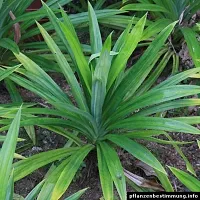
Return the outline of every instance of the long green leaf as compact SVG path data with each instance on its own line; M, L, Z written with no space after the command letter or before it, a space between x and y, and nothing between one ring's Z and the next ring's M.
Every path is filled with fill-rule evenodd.
M96 15L90 3L88 1L88 8L89 20L90 36L90 41L92 49L92 52L93 54L101 52L102 48L102 40L100 30L97 19Z
M23 101L23 100L18 90L17 89L17 88L13 82L14 81L12 81L8 78L6 78L5 81L6 87L8 91L11 98L12 102L17 103L22 103Z
M171 119L155 117L133 117L117 122L109 127L108 130L112 130L120 128L130 130L143 130L147 129L154 130L161 130L175 132L179 132L195 134L200 134L200 130L199 130L196 128L187 124L188 123L184 123L185 121L184 119L182 120L178 118L177 120L175 117L175 120ZM199 117L198 121L200 119Z
M144 30L143 35L141 40L143 41L144 40L148 40L152 37L153 37L161 31L171 23L172 23L172 21L168 19L163 19L163 18L161 19L157 19L154 23L150 25Z
M111 175L112 179L113 180L119 195L121 199L122 200L126 200L126 185L125 178L122 166L121 165L119 158L115 150L111 147L105 142L101 142L100 144L99 142L100 147L107 164L107 166Z
M20 61L28 72L32 73L32 76L35 76L35 80L40 79L40 82L37 83L39 84L43 83L42 84L46 90L47 91L51 92L53 95L60 99L61 99L61 101L69 103L70 101L67 96L53 80L48 74L35 63L30 59L28 57L21 53L17 54L15 54L16 58Z
M183 123L194 125L195 124L199 124L200 122L200 117L198 116L193 116L191 117L175 117L171 119L173 119Z
M174 27L176 23L176 22L171 24L162 31L151 44L136 64L131 68L129 72L122 81L117 88L113 94L111 99L107 99L106 103L107 102L109 102L108 106L106 107L105 114L107 116L109 112L109 115L117 108L122 101L125 96L130 90L134 93L142 83L148 75L151 70L153 66L151 65L155 58L156 58L157 54L167 39Z
M194 69L187 70L171 77L170 77L166 80L162 82L153 88L153 90L160 88L168 87L170 86L174 86L184 80L188 78L193 75L194 75L199 72L200 72L200 69L198 68Z
M111 63L110 53L111 49L111 35L110 35L105 42L105 43L101 52L100 58L98 59L96 67L92 77L92 91L91 108L91 112L94 117L95 118L98 125L100 124L102 115L102 110L106 93L106 86L108 78L109 71Z
M200 192L200 181L195 178L192 176L181 170L177 169L173 167L169 167L170 169L173 173L187 188L193 192Z
M90 127L85 129L85 128L83 125L76 122L71 121L64 119L58 118L54 118L46 117L48 118L43 117L39 118L40 117L31 117L21 121L20 126L25 126L36 125L41 126L45 125L50 126L48 125L55 126L59 126L67 128L72 129L79 131L85 135L89 138L92 139L90 138L96 135ZM10 119L2 119L4 120L0 120L0 124L6 125L10 124ZM8 130L8 126L5 126L0 128L0 131L3 131Z
M123 117L137 110L138 109L145 108L145 107L154 105L168 101L180 98L186 96L197 94L200 92L200 88L199 86L181 85L179 87L179 85L175 87L173 86L155 90L151 90L145 93L144 94L126 102L120 107L118 109L113 115L113 120L112 117L108 120L116 121L115 120L121 117Z
M123 69L124 69L127 62L129 58L137 46L138 43L140 42L143 32L146 21L146 15L142 17L134 27L130 33L129 33L125 39L125 42L121 48L119 53L114 60L112 64L111 69L109 74L108 83L107 89L109 89L112 85L116 78Z
M142 94L143 94L149 90L156 81L167 65L167 64L172 56L173 54L173 52L168 51L163 57L159 64L158 64L156 68L144 82L141 86L136 93L137 93L136 95L138 96Z
M64 200L79 200L81 196L85 193L88 188L84 188L86 189L83 189L79 191L67 198Z
M11 40L8 38L3 38L1 39L0 40L0 47L2 47L6 49L10 49L11 51L15 53L19 53L19 49L16 43Z
M73 72L73 71L69 65L69 64L64 56L56 44L51 37L40 24L37 24L48 46L53 54L61 69L63 73L66 78L72 89L72 91L77 102L80 107L81 108L85 110L89 110L88 109L85 98L84 97L78 82Z
M14 81L12 81L9 79L5 79L5 81L6 87L8 91L13 102L17 103L21 103L22 105L23 101L23 100L20 94L17 89L17 88L13 82ZM34 126L27 126L23 128L26 130L26 131L31 140L32 140L34 145L36 144L36 141L35 130Z
M13 172L13 168L8 182L7 188L6 195L6 196L5 200L8 200L13 199L14 189L14 183Z
M131 4L125 5L125 6L121 8L121 10L125 10L138 11L148 11L161 12L168 13L169 11L164 7L154 4L148 4L138 3L136 4Z
M118 135L110 135L112 134L108 135L107 134L106 138L118 145L133 155L133 156L142 161L148 165L152 167L165 174L167 173L160 163L150 151L143 146L136 142L124 136Z
M69 104L71 104L71 102L69 101L67 96L61 91L57 90L49 85L43 78L33 74L34 73L29 72L25 72L24 76L25 75L32 80L29 80L23 77L16 74L11 74L9 78L14 82L23 87L36 94L44 99L48 102L63 102ZM54 94L51 93L53 92Z
M32 156L24 160L19 161L13 164L14 170L14 180L16 181L26 176L31 173L35 170L52 162L60 159L65 158L69 156L78 150L79 148L63 148L59 149L53 150L46 152L40 153Z
M200 105L200 99L183 99L179 100L176 100L171 102L167 102L160 105L156 105L151 107L149 107L134 114L134 116L145 116L150 115L156 113L158 113L171 110L173 109L185 107L194 106Z
M89 92L90 94L91 92L91 72L85 57L82 50L80 43L78 40L76 35L74 35L74 31L73 33L70 28L64 24L65 23L60 22L60 27L63 32L64 33L67 40L70 46L76 60L77 65L82 77L85 82L85 86L86 85ZM71 24L70 20L68 23Z
M166 175L159 171L155 169L154 169L157 176L160 181L166 192L174 192L174 190L171 184L169 179L168 179L167 175Z
M181 30L184 35L184 37L186 41L189 51L190 54L196 67L200 67L200 44L197 38L197 34L190 28L182 28Z
M61 173L66 166L69 162L69 156L67 159L63 160L62 161L59 165L52 165L52 166L47 173L45 178L46 178L45 182L38 196L37 200L47 200L51 199L52 192L59 177Z
M99 10L95 11L96 14L98 19L101 23L106 24L107 22L113 24L119 28L126 27L126 26L131 19L132 17L122 15L118 15L123 13L127 12L126 11L122 11L115 9L105 9L103 10ZM70 19L74 26L80 28L89 26L88 25L88 20L89 22L88 13L86 12L82 12L84 13L73 14L69 16ZM52 15L54 14L52 10L51 14L50 11L48 9L48 16L50 17L51 21L44 24L43 23L43 27L48 31L53 30L55 30L55 25L57 24L53 23L53 22L57 21L55 19L57 19L55 15L52 19ZM39 32L38 28L33 28L22 36L22 39L26 39L38 34L39 34ZM115 14L118 20L114 20L114 22L110 22L109 19L113 19L115 16ZM122 21L119 25L118 23L119 19L121 21ZM8 27L12 26L13 23ZM56 32L58 30L57 28ZM108 17L113 17L111 18ZM15 23L17 22L16 20ZM30 26L29 24L28 27Z
M51 200L56 200L60 198L69 186L72 180L84 159L93 148L93 146L91 145L87 145L81 148L75 153L70 157L69 162L63 170L60 175L58 181L57 181L53 190ZM67 176L67 180L66 178Z
M34 200L37 196L41 189L44 184L45 180L42 181L34 187L30 193L28 194L24 200Z
M13 158L14 156L16 146L19 130L20 121L21 113L21 108L20 108L15 117L13 121L10 126L6 139L3 144L2 148L0 152L0 164L1 162L0 169L0 183L1 187L0 194L0 199L6 199L6 193L10 175L11 175Z
M1 81L7 77L19 68L21 65L18 65L14 67L10 67L6 69L1 69L0 72L0 81Z
M99 173L101 184L101 186L105 200L112 200L114 199L113 186L113 181L107 165L105 158L101 149L99 145L97 147L97 151L98 165Z

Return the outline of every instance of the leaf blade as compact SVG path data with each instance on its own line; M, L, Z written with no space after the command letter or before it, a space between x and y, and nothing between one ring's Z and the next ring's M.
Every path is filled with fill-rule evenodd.
M120 146L124 149L130 153L135 157L148 165L152 167L165 174L167 173L160 163L150 151L143 146L132 140L124 136L111 134L109 135L107 135L106 138L111 141Z
M1 165L0 166L0 184L2 188L1 187L0 195L0 199L5 199L6 197L7 186L8 184L9 178L11 174L12 168L12 164L15 150L16 146L19 129L20 120L21 116L21 106L10 126L7 136L3 144L2 148L0 152L0 161Z
M177 178L189 189L193 192L200 192L200 181L199 181L192 176L181 170L177 169L173 167L169 167L170 169Z
M101 142L100 145L100 147L102 151L104 156L110 173L117 190L119 195L122 200L126 200L126 185L125 178L122 166L121 165L120 161L117 154L113 148L109 146L106 142Z

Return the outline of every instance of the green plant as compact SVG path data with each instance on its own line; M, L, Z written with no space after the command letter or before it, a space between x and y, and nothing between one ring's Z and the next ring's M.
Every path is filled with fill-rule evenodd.
M107 4L106 0L93 0L95 1L91 1L91 3L92 5L95 10L102 9L102 7L105 8L120 8L122 6L123 2L124 1L119 0L115 0L111 2L113 3L110 5ZM85 0L80 0L80 6L73 4L70 5L76 10L79 11L83 12L81 11L87 11L87 1Z
M34 0L28 0L25 2L22 0L1 0L0 3L0 15L1 19L0 26L0 51L1 55L0 60L0 64L12 64L12 63L16 64L11 52L4 49L7 49L7 43L9 43L8 38L12 39L13 40L14 39L16 43L18 43L20 47L26 42L30 40L32 36L36 36L34 34L29 37L24 38L23 34L31 34L29 33L33 31L33 26L35 23L35 19L39 20L45 17L44 9L42 8L36 11L31 12L27 12L27 8L30 6L33 1ZM47 3L52 9L54 9L58 8L58 4L59 2L62 6L63 5L63 1L59 0L48 0ZM71 1L65 1L65 3L69 3Z
M170 169L177 178L191 191L194 192L200 192L200 181L196 178L181 170L173 167L169 167Z
M200 182L196 177L192 176L189 174L181 170L174 167L169 167L172 173L191 191L194 192L200 192ZM199 150L200 148L199 141L197 139L197 143Z
M18 62L13 55L11 51L7 47L13 44L11 40L15 39L15 41L18 45L20 50L24 52L25 55L27 55L43 68L46 71L54 71L61 72L57 69L59 69L54 60L50 59L52 56L48 49L47 45L42 41L35 41L35 37L40 34L37 28L35 28L35 20L40 20L44 19L47 15L43 7L36 11L30 12L26 12L27 9L34 0L27 0L24 4L23 0L17 1L19 0L10 1L12 0L0 0L0 15L1 19L0 26L0 55L1 53L0 62L0 66L8 66L17 65ZM21 104L23 102L23 98L20 95L14 83L7 77L4 81L7 89L10 94L11 100L15 103ZM87 26L88 16L86 12L84 13L79 13L69 16L72 20L76 27L80 26L82 27ZM56 10L59 6L68 5L72 0L49 0L45 2L54 11L57 16L61 18L60 13ZM97 15L103 22L107 16L107 18L125 12L114 9L105 10L98 10ZM59 46L68 58L68 62L73 66L73 59L69 58L70 51L68 51L68 45L63 45L62 41L58 40L55 34L52 33L52 36L56 41ZM36 142L34 126L24 126L25 130L35 145ZM45 20L43 26L50 30L53 28L52 24ZM84 44L83 48L85 52L90 52L91 50L90 46ZM16 68L11 68L7 73L11 73ZM4 78L2 76L2 81Z
M14 198L10 195L13 195L13 183L12 170L13 172L12 163L13 159L18 136L20 122L21 108L16 115L16 116L11 124L6 138L0 151L0 164L1 162L0 169L0 180L1 188L0 195L0 199L10 199Z
M172 50L174 53L171 55L173 59L173 74L178 72L179 62L179 57L178 53L180 50L180 44L185 41L186 41L189 52L196 67L200 67L200 61L199 63L200 55L200 47L198 39L198 28L194 24L190 24L189 21L192 17L200 8L200 2L197 0L169 0L165 1L155 0L138 0L137 3L131 3L124 6L121 10L128 10L135 11L137 16L138 12L149 11L151 20L156 21L148 28L148 32L143 36L143 40L147 40L155 34L158 30L162 30L165 26L175 21L179 21L176 25L175 29L170 36L167 45L170 51Z
M8 66L17 65L18 63L12 53L12 52L7 49L7 47L10 43L10 39L15 41L24 52L27 50L26 45L27 41L34 40L34 38L32 38L38 34L33 34L29 35L32 31L35 23L35 19L39 20L45 17L44 9L42 8L36 11L32 12L27 12L27 8L33 3L33 0L28 0L25 2L22 0L0 0L0 16L1 20L0 25L0 55L1 53L0 61L0 65L6 65ZM11 73L16 69L11 67L11 69L7 69L7 73L5 72L4 76L2 76L2 79L0 77L0 81L6 78L5 83L7 89L13 102L20 104L24 101L23 100L13 82L7 78L7 74ZM47 4L53 9L59 8L58 3L62 4L61 5L69 3L71 1L51 0L47 0ZM36 141L35 138L35 131L33 126L25 126L24 128L33 142L34 145ZM38 62L46 62L49 64L53 64L53 63L40 56L34 55L38 60ZM38 42L31 42L31 46L29 42L29 49L34 46L34 47L38 45ZM24 39L23 35L28 35ZM46 69L44 65L45 70L50 70L50 68ZM45 51L44 47L41 49Z
M14 181L21 179L35 170L49 163L60 160L60 164L55 166L51 174L47 177L39 195L38 200L50 199L55 200L61 197L70 184L83 161L91 151L97 152L99 174L103 193L105 199L113 199L113 182L121 199L126 200L126 183L122 165L117 154L117 148L122 148L154 169L157 175L166 191L173 191L165 170L153 154L145 147L136 141L139 139L173 145L184 160L189 171L195 174L191 165L179 147L183 142L174 141L166 132L180 132L194 134L200 134L199 130L189 124L197 123L198 119L189 118L177 118L173 119L157 117L153 114L172 109L200 104L200 99L181 99L200 92L200 87L191 85L177 85L183 80L200 72L199 68L189 70L171 77L154 87L158 71L162 71L165 64L157 60L158 54L176 24L172 23L160 32L141 57L132 67L126 70L126 63L142 38L147 15L144 15L133 28L131 22L112 48L111 41L111 33L103 44L96 16L93 8L89 5L90 40L92 49L91 59L87 61L73 26L66 14L61 10L63 21L58 20L49 7L44 4L45 9L59 37L68 44L75 63L77 73L75 75L67 60L46 30L38 22L38 27L71 89L73 100L62 90L42 68L21 52L17 47L13 48L13 53L23 66L8 76L12 81L42 97L50 104L53 108L30 107L22 107L22 115L21 126L37 125L60 134L73 142L76 147L69 147L50 151L38 154L14 164ZM2 119L0 122L3 126L0 131L7 130L11 119ZM11 108L5 107L1 115L6 118L5 112L16 113ZM156 137L164 134L167 140L162 140ZM1 67L0 72L5 70ZM45 114L49 116L40 116Z
M24 157L20 157L15 154L16 145L17 141L22 141L22 139L18 138L19 129L20 125L21 112L21 108L19 108L17 113L12 122L9 128L8 132L6 136L0 136L0 142L3 142L2 148L0 150L0 164L1 162L0 169L0 183L1 187L0 194L0 199L9 200L17 198L18 199L30 200L34 200L36 198L45 182L45 179L42 181L36 186L34 188L25 198L14 193L14 177L13 173L14 169L12 163L13 165L13 158L21 159L25 159ZM87 190L87 188L82 190L78 192L65 199L66 200L78 200L83 193Z
M8 65L17 64L11 52L7 50L7 45L9 45L9 40L7 39L15 40L21 50L22 51L30 56L35 61L39 64L43 63L43 66L46 71L56 71L56 67L50 68L49 66L56 65L47 56L48 49L46 45L43 41L36 41L35 37L40 34L35 26L35 20L43 20L43 26L48 30L52 30L53 28L52 24L48 22L45 18L46 14L43 7L35 11L27 12L27 8L32 4L33 0L27 0L24 4L24 0L0 0L0 15L1 19L0 28L0 54L1 52L0 63L2 65ZM126 26L126 25L131 18L129 17L118 15L125 12L115 9L107 9L103 10L97 10L96 12L98 17L102 23L106 23L111 25L115 25L118 23L120 28L120 23L111 21L108 20L112 17L122 21L122 27ZM75 26L82 28L88 25L88 16L87 12L83 12L70 15L70 18ZM72 0L47 0L46 2L49 7L55 12L58 17L62 20L57 10L61 6L71 5ZM67 53L65 47L63 49L63 44L58 40L57 42L60 48ZM86 52L91 49L86 45L84 49ZM54 34L54 40L56 37Z

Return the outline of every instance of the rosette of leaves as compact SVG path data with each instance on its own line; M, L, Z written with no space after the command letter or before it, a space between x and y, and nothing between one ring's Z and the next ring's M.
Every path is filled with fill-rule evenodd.
M89 60L85 57L76 32L69 18L61 8L63 22L57 18L48 6L44 5L49 18L61 40L65 41L71 51L72 58L76 64L76 75L59 48L43 26L38 23L38 27L71 89L73 100L64 92L42 68L16 48L13 52L16 58L24 65L8 76L12 81L45 99L52 106L47 108L40 107L22 107L22 117L20 126L37 125L61 135L73 142L73 147L67 147L60 150L54 150L37 154L24 160L14 163L14 181L19 180L39 168L56 160L60 160L60 164L56 165L51 175L47 177L39 195L37 199L59 199L69 186L83 161L91 151L96 152L100 179L104 198L109 200L114 198L114 185L121 199L126 200L126 181L122 165L117 153L117 148L122 148L136 158L150 166L154 169L165 191L173 191L165 169L154 155L143 145L139 143L139 139L173 145L185 162L188 170L195 175L195 173L191 165L178 146L186 143L173 140L167 132L179 132L190 134L200 134L200 130L191 125L199 122L199 117L188 117L166 118L156 115L156 113L178 108L196 105L200 105L200 99L184 98L200 92L200 87L193 85L181 85L180 82L200 72L199 68L192 69L173 76L159 84L155 85L158 75L166 67L166 58L160 59L160 51L177 23L170 24L159 33L136 63L127 69L126 64L143 36L146 19L146 15L141 18L135 26L130 22L126 29L112 46L112 34L110 34L103 44L97 19L93 9L89 4L90 40L92 52ZM2 126L1 131L7 130L11 119L1 119ZM158 135L164 135L167 139L159 139Z
M131 11L135 12L136 16L143 11L148 12L151 20L155 21L146 31L146 32L143 36L143 40L148 40L152 37L154 37L156 32L163 29L167 25L175 21L178 21L173 32L172 32L166 45L174 52L171 56L173 60L173 74L178 72L179 62L179 52L181 48L181 43L186 42L190 55L192 58L193 62L196 67L200 67L200 61L199 63L200 55L200 48L198 36L199 31L198 26L192 18L195 13L200 9L200 2L197 0L169 0L165 1L155 0L138 0L137 3L127 3L121 10Z
M51 59L52 57L51 53L48 48L45 42L40 39L42 41L36 41L40 33L36 27L35 20L42 21L44 27L48 30L52 30L54 26L45 18L47 14L43 6L39 9L35 11L30 12L26 11L33 2L33 0L26 0L28 1L20 0L0 0L0 16L1 20L0 25L0 65L10 67L5 67L6 71L4 73L4 77L0 80L3 80L10 95L12 101L16 104L16 103L21 104L23 101L23 99L19 93L15 84L6 76L20 66L19 65L19 61L13 56L12 51L15 45L11 43L13 39L18 45L20 50L22 51L38 64L46 71L55 72L60 72L59 68L56 64L54 59ZM123 27L131 17L122 16L118 15L125 12L115 9L105 9L96 11L98 18L104 22L106 17L107 18L106 22L109 22L108 18L112 16L118 16L119 19L123 19ZM77 13L69 16L74 25L81 28L87 26L88 26L88 12L83 12L81 13ZM58 11L59 6L68 6L73 0L47 0L46 3L62 21L62 17ZM59 47L66 56L69 63L73 67L73 60L67 55L71 53L70 52L63 43L53 32L52 35ZM25 127L26 131L35 145L36 142L35 133L33 125ZM84 52L91 52L91 47L88 45L82 45ZM8 49L8 45L10 48Z

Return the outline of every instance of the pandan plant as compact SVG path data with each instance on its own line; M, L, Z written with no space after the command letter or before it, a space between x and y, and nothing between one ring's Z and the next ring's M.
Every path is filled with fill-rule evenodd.
M45 11L44 7L34 11L29 12L28 8L35 2L32 0L26 0L28 1L20 0L0 0L0 16L1 20L0 25L0 66L9 66L10 69L7 70L4 75L7 76L6 74L12 73L12 71L19 67L19 61L13 56L12 51L12 47L8 49L8 46L12 46L10 41L14 40L16 44L18 44L20 50L38 64L43 67L44 70L50 72L60 72L59 68L56 64L54 59L51 59L52 57L46 44L39 36L39 31L36 27L35 20L42 21L43 25L48 30L52 30L53 26L46 18L47 14ZM129 17L118 15L125 12L115 9L96 10L99 19L104 23L106 17L107 18L106 23L110 20L107 19L116 15L119 19L123 18L122 27L127 24L126 20L131 18ZM24 101L17 89L16 85L7 77L4 81L4 84L10 95L12 102L20 104ZM83 27L87 26L88 22L88 14L89 13L85 12L70 15L70 18L76 27ZM62 18L58 12L59 6L69 6L72 2L72 0L47 0L46 3L62 21ZM56 41L59 46L68 59L68 61L73 68L73 60L67 55L71 53L65 47L61 41L56 36L53 31L52 36ZM25 126L26 131L35 145L36 142L35 131L33 126ZM91 49L89 45L83 45L84 52L91 52ZM111 24L116 24L116 22L111 22Z
M126 29L114 44L112 44L112 32L103 43L95 12L89 3L90 43L93 50L89 60L85 57L76 32L67 14L61 9L63 21L59 20L48 6L43 4L50 21L53 25L57 34L70 51L75 64L76 70L75 74L60 49L42 25L36 23L45 41L70 87L70 94L64 92L44 70L16 47L12 48L15 56L23 66L8 76L12 81L43 98L48 103L47 107L36 106L22 107L22 118L20 126L36 125L54 132L63 136L73 144L60 149L39 153L24 160L18 161L13 164L14 181L19 180L41 167L58 160L51 174L47 177L37 198L39 200L57 200L65 193L83 162L91 152L95 153L98 163L99 176L103 194L105 200L114 199L114 186L121 200L126 200L126 180L123 167L118 155L117 150L123 149L139 160L145 163L154 169L164 189L169 192L174 191L165 169L155 156L137 140L141 140L173 145L185 162L188 169L192 174L196 174L191 165L179 147L186 142L173 141L168 132L181 132L187 134L200 134L200 130L191 125L199 122L199 117L188 117L166 118L155 113L188 106L200 105L200 100L186 97L200 93L200 87L195 85L181 85L180 82L191 76L198 75L200 68L195 68L172 76L159 84L155 84L158 72L162 71L166 65L165 59L158 59L159 53L175 26L177 22L170 24L161 31L151 43L147 49L133 66L126 68L128 60L142 39L146 21L145 14L134 27L131 21ZM2 118L0 131L7 130L15 110L8 106L4 106L4 110L1 113ZM159 139L159 135L164 135L167 139ZM3 73L6 68L0 68Z
M181 45L179 44L186 42L190 55L192 58L195 67L200 67L200 61L199 63L200 55L200 47L198 37L199 30L198 25L195 25L195 22L189 23L192 19L193 15L200 10L200 1L196 0L169 0L165 1L155 0L137 0L137 3L129 3L120 9L122 10L133 11L136 13L136 16L145 11L146 13L148 10L150 19L155 22L149 28L143 36L143 40L148 40L155 36L158 30L162 30L165 26L177 20L177 23L174 30L171 34L166 45L168 46L168 51L172 51L174 53L170 56L173 60L172 74L178 73L179 61L179 53Z

